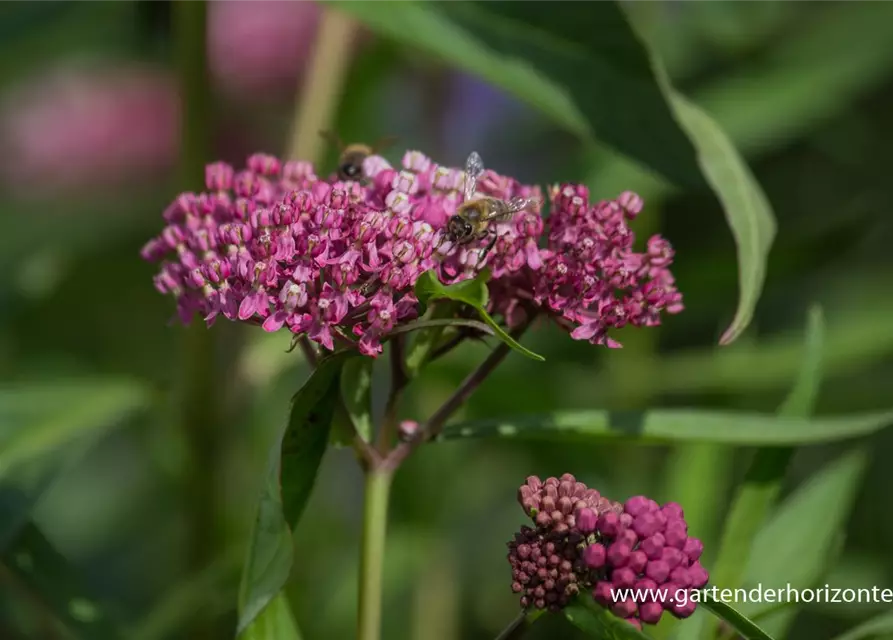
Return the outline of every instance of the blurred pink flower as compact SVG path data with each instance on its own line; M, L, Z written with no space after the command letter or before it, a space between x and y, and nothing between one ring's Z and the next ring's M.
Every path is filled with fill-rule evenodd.
M170 78L158 72L142 68L117 67L101 69L67 68L35 79L6 96L0 109L0 144L4 149L0 178L15 190L32 191L38 184L42 192L53 190L85 189L133 178L140 174L160 172L172 166L177 155L179 128L179 105L175 86Z
M223 88L234 93L249 91L292 91L305 66L313 46L321 8L315 3L307 0L218 0L210 4L208 29L209 49L209 65L214 78Z

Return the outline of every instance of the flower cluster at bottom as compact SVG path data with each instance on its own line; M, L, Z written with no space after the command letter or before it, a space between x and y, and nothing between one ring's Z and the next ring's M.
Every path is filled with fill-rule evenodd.
M690 616L696 608L696 598L676 598L681 591L699 589L707 583L708 574L698 561L704 547L699 540L689 537L682 509L676 502L661 506L644 496L632 497L623 504L607 499L569 474L544 480L531 475L519 489L518 500L536 527L523 526L508 545L508 558L513 570L512 591L521 594L521 607L560 611L578 593L589 590L596 602L638 627L643 623L657 624L665 610L682 619Z

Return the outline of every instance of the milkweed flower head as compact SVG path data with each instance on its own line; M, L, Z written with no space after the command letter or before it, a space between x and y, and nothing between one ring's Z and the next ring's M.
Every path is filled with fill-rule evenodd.
M657 624L665 610L679 618L689 617L696 608L697 598L678 596L704 586L710 577L699 561L704 546L698 539L690 537L681 506L675 503L659 504L643 496L636 496L621 504L604 497L569 474L544 480L531 475L519 489L518 501L535 526L523 526L508 544L508 559L512 569L512 590L519 594L521 607L559 611L579 593L590 592L593 600L639 628L643 624Z
M446 223L462 202L466 175L461 169L438 165L420 152L408 151L397 169L379 155L366 158L363 183L319 177L311 163L284 162L265 154L251 155L244 170L219 162L207 166L205 192L180 194L164 212L165 228L142 249L143 258L160 264L154 283L159 292L175 296L180 319L188 323L197 313L210 324L220 317L259 325L268 331L284 330L306 336L330 351L338 343L375 357L391 330L418 317L419 305L413 288L421 273L433 270L445 284L475 277L483 267L489 268L489 310L510 328L539 313L551 316L575 338L606 346L619 346L607 334L609 329L626 325L649 326L660 323L661 312L677 313L683 306L668 268L674 255L668 243L657 235L648 242L647 253L634 253L628 223L642 207L636 195L625 193L616 200L589 205L586 187L565 184L550 188L551 211L546 219L539 210L523 212L493 226L495 244L489 252L483 250L489 240L452 247L445 235ZM541 189L488 170L477 182L476 196L543 198Z

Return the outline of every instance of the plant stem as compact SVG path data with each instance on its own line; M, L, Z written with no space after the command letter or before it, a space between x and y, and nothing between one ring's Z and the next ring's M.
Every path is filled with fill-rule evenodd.
M188 447L190 477L187 486L189 526L188 563L190 571L197 571L208 565L216 554L213 539L216 529L216 467L221 409L217 382L221 367L217 357L217 334L207 329L203 323L195 323L183 333L183 395L180 411L180 426ZM207 4L204 0L191 1L181 0L173 4L173 33L182 109L182 135L180 165L180 185L185 190L199 190L204 182L204 165L209 158L212 126L210 114L211 98L207 67ZM200 615L188 637L197 639L216 637L214 629Z
M324 142L319 133L329 128L348 72L357 28L356 21L324 5L313 54L306 79L300 88L301 94L297 103L291 140L288 153L290 159L298 158L314 162L319 160Z
M517 640L522 637L524 633L529 626L528 616L526 611L521 611L506 627L497 637L496 640Z
M380 467L367 472L365 483L364 510L360 562L359 589L358 640L379 640L381 635L382 583L389 497L392 479L392 471Z
M381 465L391 470L395 469L420 445L436 437L450 418L509 353L511 349L506 343L501 342L474 372L470 374L444 403L428 420L419 430L417 436L393 449ZM535 317L531 314L524 323L511 333L515 339L522 334L532 322Z
M394 439L398 428L398 406L402 392L408 381L404 361L404 354L405 336L401 334L393 337L388 346L390 355L391 377L391 384L388 398L386 404L382 425L377 435L377 449L382 456L386 456Z

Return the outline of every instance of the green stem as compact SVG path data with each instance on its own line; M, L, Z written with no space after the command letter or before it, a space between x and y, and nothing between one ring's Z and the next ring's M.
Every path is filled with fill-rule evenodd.
M360 562L359 593L358 640L379 640L381 635L382 586L388 507L392 477L392 473L386 469L375 469L366 474L364 511Z
M190 572L198 571L209 565L215 553L213 538L216 527L216 484L215 471L218 449L219 404L217 393L221 364L217 362L216 333L210 331L198 321L184 331L182 351L183 395L180 408L180 427L187 444L189 478L186 492L189 518L188 568ZM173 4L173 33L175 57L182 103L182 133L180 165L180 187L189 191L200 190L204 181L204 165L209 159L212 132L210 113L211 97L207 66L207 3L202 0L181 0ZM188 636L198 639L215 637L214 629L200 616Z

